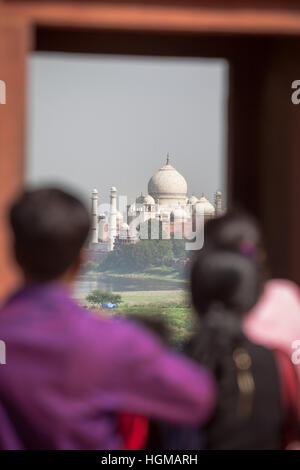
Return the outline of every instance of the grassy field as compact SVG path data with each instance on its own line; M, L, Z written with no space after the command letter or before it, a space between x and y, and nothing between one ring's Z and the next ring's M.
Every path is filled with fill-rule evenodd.
M118 292L122 298L122 302L117 310L103 311L109 315L118 315L130 317L136 319L136 317L143 319L147 322L158 321L164 323L169 331L170 341L179 348L189 336L193 328L193 318L187 295L184 290L169 290L167 291L142 291ZM81 303L86 304L85 299L79 299Z
M122 296L123 304L126 304L130 306L135 305L147 305L151 304L155 305L163 303L172 305L173 304L183 303L187 303L188 301L186 293L184 290L165 290L161 291L139 291L121 292L117 292Z

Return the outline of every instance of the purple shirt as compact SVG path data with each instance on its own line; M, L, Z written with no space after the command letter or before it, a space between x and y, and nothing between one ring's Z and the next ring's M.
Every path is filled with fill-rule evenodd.
M0 449L121 449L122 445L116 429L116 413L120 411L131 412L187 425L194 425L205 421L211 414L215 401L215 384L210 374L195 364L173 352L168 351L158 339L143 329L123 320L115 320L92 314L77 305L63 286L54 282L24 288L11 297L0 312L0 340L6 341L6 365L0 365Z

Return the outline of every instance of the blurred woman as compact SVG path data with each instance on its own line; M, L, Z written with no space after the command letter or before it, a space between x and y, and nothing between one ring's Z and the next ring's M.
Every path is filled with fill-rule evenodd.
M288 358L280 353L275 354L264 347L254 343L247 338L242 327L245 316L255 305L260 295L262 287L261 271L258 263L247 255L227 250L207 248L198 255L193 264L191 272L191 292L193 306L199 317L199 325L187 348L187 353L198 362L204 365L214 373L219 387L218 400L215 414L203 430L200 446L209 449L280 449L298 437L298 422L292 422L290 416L297 417L297 382L292 365ZM292 391L290 395L286 389L289 384Z
M205 248L219 248L238 252L254 260L259 264L264 283L263 293L258 303L245 318L243 327L246 334L253 341L271 348L278 348L286 352L290 357L298 352L294 349L300 339L300 300L299 289L293 282L282 279L268 279L266 256L263 246L261 233L254 219L243 213L236 212L227 214L219 218L208 221L205 227ZM300 380L300 363L295 367Z

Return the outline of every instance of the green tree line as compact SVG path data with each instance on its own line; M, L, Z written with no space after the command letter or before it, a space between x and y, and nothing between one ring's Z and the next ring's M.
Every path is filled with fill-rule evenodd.
M107 255L105 259L99 264L99 271L106 271L113 270L119 272L129 272L142 271L151 266L159 267L166 266L172 266L175 259L181 258L186 256L184 241L182 240L142 240L134 245L121 245Z

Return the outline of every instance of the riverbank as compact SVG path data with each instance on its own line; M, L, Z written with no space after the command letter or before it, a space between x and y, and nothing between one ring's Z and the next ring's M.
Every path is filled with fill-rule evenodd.
M88 271L85 275L97 278L98 277L101 279L121 279L144 280L152 280L167 281L185 285L187 281L177 270L170 268L150 268L142 272L126 273L119 273L111 271L99 272Z
M157 291L184 290L187 286L187 282L176 270L162 268L156 269L152 268L142 272L126 273L107 272L99 273L97 272L85 273L79 276L75 284L75 290L76 294L81 296L86 295L93 290L98 289L102 291L118 293L120 292Z

